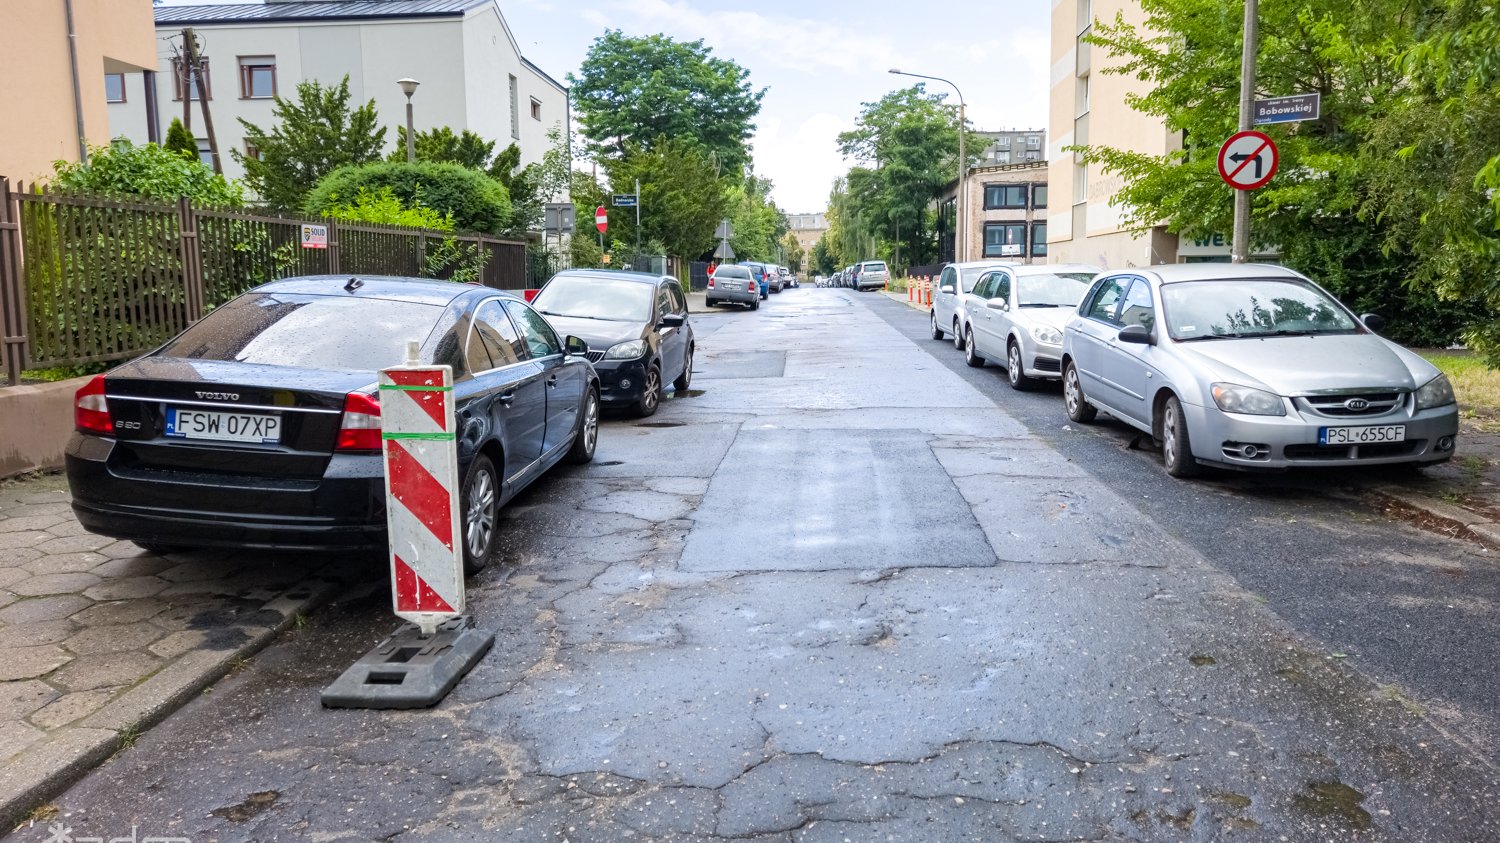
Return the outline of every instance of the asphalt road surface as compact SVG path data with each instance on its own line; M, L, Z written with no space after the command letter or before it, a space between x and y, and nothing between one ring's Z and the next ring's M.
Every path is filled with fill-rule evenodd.
M647 421L610 420L592 466L556 471L505 510L503 548L471 585L470 605L481 624L498 631L496 647L439 708L404 712L322 710L319 690L393 626L378 562L367 589L350 594L138 741L56 801L70 835L205 840L891 840L1492 841L1500 838L1495 742L1494 562L1473 548L1390 523L1356 495L1367 476L1216 477L1195 484L1170 480L1119 425L1066 426L1056 393L1012 394L998 369L968 370L952 347L925 339L925 316L877 295L802 288L775 296L759 311L695 316L700 342L694 388ZM48 840L42 823L10 839Z

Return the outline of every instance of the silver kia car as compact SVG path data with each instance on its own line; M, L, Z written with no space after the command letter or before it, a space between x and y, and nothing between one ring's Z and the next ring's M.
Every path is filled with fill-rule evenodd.
M964 344L966 364L975 367L984 366L986 359L1005 361L1009 386L1020 391L1035 386L1037 380L1061 378L1062 329L1100 269L1095 266L1079 264L1052 264L1048 265L1015 265L985 271L963 303L965 331Z
M1458 428L1458 409L1450 381L1425 359L1373 333L1383 322L1372 314L1358 317L1311 280L1282 266L1202 263L1115 271L1099 276L1063 330L1062 367L1064 400L1069 419L1088 424L1099 408L1160 441L1168 474L1191 477L1203 463L1245 469L1445 462L1453 456Z

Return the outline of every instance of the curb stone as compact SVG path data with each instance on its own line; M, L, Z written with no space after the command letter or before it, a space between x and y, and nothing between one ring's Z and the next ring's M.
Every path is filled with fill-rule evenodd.
M1415 511L1422 516L1447 526L1454 537L1470 540L1491 548L1500 549L1500 524L1485 515L1428 495L1412 492L1399 487L1385 486L1369 490L1369 494L1387 504Z

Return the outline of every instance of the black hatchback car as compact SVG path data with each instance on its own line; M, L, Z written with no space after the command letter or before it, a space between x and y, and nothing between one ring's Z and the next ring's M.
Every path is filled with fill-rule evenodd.
M262 285L223 305L159 349L93 379L76 396L74 435L66 451L66 467L75 512L85 529L155 549L209 546L291 549L377 547L386 544L386 508L377 371L403 362L408 341L420 342L419 361L453 366L465 569L471 573L483 566L494 547L499 507L555 463L592 460L598 434L599 386L582 340L560 337L542 316L515 296L482 287L422 279L329 276L288 279Z
M656 413L665 383L671 382L679 392L690 388L695 341L682 288L675 278L625 271L597 270L565 270L550 278L532 302L558 329L582 338L591 349L588 356L599 376L603 404L624 407L642 418Z

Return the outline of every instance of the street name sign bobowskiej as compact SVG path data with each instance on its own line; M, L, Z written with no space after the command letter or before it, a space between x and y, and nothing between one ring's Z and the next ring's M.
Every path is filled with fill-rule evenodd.
M1218 153L1218 170L1223 180L1233 188L1239 190L1255 190L1267 184L1274 175L1279 165L1279 151L1271 138L1263 133L1251 130L1236 133L1225 142Z
M1315 120L1320 117L1321 94L1317 93L1306 93L1254 101L1252 111L1252 124L1258 125Z

